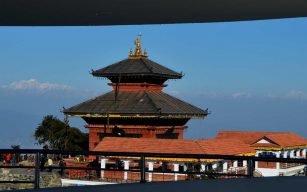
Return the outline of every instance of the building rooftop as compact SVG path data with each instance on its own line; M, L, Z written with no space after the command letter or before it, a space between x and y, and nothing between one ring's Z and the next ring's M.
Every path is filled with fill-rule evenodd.
M157 77L169 79L178 79L182 78L182 74L174 71L155 62L147 58L143 57L138 57L140 58L128 58L103 68L96 70L92 72L92 75L98 77L119 77L117 76L126 77L144 77L148 76L153 77Z
M119 91L117 95L115 90L72 107L64 110L64 113L68 115L104 115L108 114L129 115L137 115L170 116L168 117L177 116L185 116L186 118L197 117L204 117L208 115L208 110L203 110L165 93L161 92L135 91Z
M237 139L242 141L248 144L251 144L255 142L255 141L268 134L276 134L281 132L261 132L243 131L232 131L226 130L228 131L223 130L225 131L219 131L216 137L216 138L221 139L228 139L232 138L233 139Z
M304 138L294 133L288 132L255 132L235 131L220 131L217 136L216 138L219 139L237 139L245 143L249 144L253 147L261 147L266 148L264 147L270 148L275 147L284 148L289 147L302 146L307 145L307 140Z
M252 153L255 153L255 150L248 145L238 140L232 139L218 140L220 139L200 140L188 140L166 139L137 138L110 137L106 137L96 146L95 151L116 152L131 152L154 153L162 153L185 154L208 154L213 155L217 154L222 155L240 155Z
M191 140L164 139L144 138L135 138L113 137L106 137L95 147L94 151L117 152L129 152L152 153L162 153L185 154L204 154L203 150L195 141Z
M134 138L112 137L107 137L104 139L96 146L95 151L114 152L126 152L157 153L189 154L197 154L220 155L254 155L258 147L270 149L275 148L280 150L283 148L293 147L295 148L300 146L307 147L307 140L293 133L283 132L249 132L231 131L227 131L228 133L233 132L229 135L242 135L241 139L237 137L233 138L216 138L205 140L187 140L165 139ZM246 143L246 139L242 136L247 136L252 135L257 139L250 143ZM223 131L218 134L222 136L225 131ZM265 133L265 137L261 135ZM253 137L247 137L250 139Z
M262 139L268 141L272 146L274 145L280 147L286 148L287 147L302 146L307 145L307 140L304 138L296 134L288 132L289 133L281 133L267 134L261 138L260 138L251 146L255 146L258 144L258 146L265 146L265 143L260 144L260 143L256 143Z
M92 70L92 75L98 77L105 77L110 78L115 77L119 77L123 78L128 77L153 77L167 79L180 79L183 75L174 71L155 62L149 59L148 58L147 51L142 51L141 38L140 34L136 39L134 43L135 47L134 53L131 48L128 58L103 68L93 71Z
M210 139L208 140L198 140L197 143L201 146L204 151L205 154L212 154L229 155L252 154L256 151L247 144L240 140L236 139Z

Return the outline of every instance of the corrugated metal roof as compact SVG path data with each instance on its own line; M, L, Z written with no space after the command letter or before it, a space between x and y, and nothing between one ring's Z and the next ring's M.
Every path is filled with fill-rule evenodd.
M105 94L72 107L64 110L64 113L70 115L95 114L123 114L154 115L169 116L176 115L204 117L208 114L207 110L203 110L194 106L174 97L162 92L134 91L127 91L119 92L116 101L115 98L115 91L112 91Z

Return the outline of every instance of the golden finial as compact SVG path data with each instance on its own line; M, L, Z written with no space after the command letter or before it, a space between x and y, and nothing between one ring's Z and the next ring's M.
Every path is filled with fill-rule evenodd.
M131 47L130 50L129 55L130 57L133 56L133 51Z
M141 35L138 35L138 36L135 41L135 56L141 56L142 55L141 40Z
M146 49L143 54L143 51L142 53L141 40L141 35L138 35L134 42L135 46L134 54L131 48L130 51L129 58L134 59L138 59L143 57L147 57L148 56L147 53Z

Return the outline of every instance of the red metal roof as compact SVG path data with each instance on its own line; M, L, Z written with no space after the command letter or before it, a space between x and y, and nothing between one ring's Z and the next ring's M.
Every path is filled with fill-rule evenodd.
M203 150L200 147L195 141L191 140L186 140L164 139L142 138L135 138L113 137L106 137L95 147L94 151L117 152L130 152L153 153L163 153L186 154L203 154Z
M277 144L282 147L289 147L296 146L307 145L307 143L306 139L296 134L292 133L288 132L290 133L283 133L269 134L264 136Z
M275 147L279 146L280 147L292 147L296 146L307 145L307 140L304 138L294 133L288 132L253 132L233 131L220 131L217 136L216 138L219 139L237 139L249 144L254 147ZM262 139L264 139L269 141L271 143L256 143Z
M200 144L206 154L211 154L230 155L234 155L250 153L254 153L255 151L254 149L250 147L251 146L237 139L210 139L208 140L198 140L197 143Z
M242 141L248 144L250 144L254 143L254 142L268 134L276 134L276 132L255 132L237 131L220 131L216 137L218 139L237 139Z
M156 153L192 154L209 154L232 155L237 155L251 153L255 152L255 147L287 147L307 145L307 141L305 138L301 137L296 134L287 132L251 132L229 131L221 131L216 138L207 140L186 140L164 139L142 138L105 137L96 147L94 151L117 152L133 152ZM262 139L265 139L272 143L256 143Z
M186 140L164 139L140 138L126 138L116 137L118 138L110 137L106 137L97 145L94 151L117 152L132 152L155 153L163 153L186 154L212 154L231 155L235 155L247 153L252 153L256 151L243 142L238 140L232 139L225 139L195 140Z

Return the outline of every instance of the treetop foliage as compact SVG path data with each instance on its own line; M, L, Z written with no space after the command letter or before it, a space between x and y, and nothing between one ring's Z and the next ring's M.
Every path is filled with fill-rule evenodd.
M44 148L56 150L88 150L88 134L81 132L78 128L70 127L67 118L63 122L56 117L52 115L48 115L43 118L42 122L38 126L35 131L34 136L37 141L38 145L43 145Z

